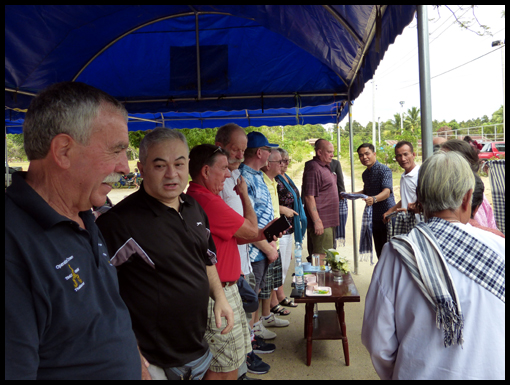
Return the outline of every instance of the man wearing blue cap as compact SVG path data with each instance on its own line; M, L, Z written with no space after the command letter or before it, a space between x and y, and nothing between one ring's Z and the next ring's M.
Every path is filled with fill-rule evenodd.
M247 135L248 141L245 153L245 161L240 165L239 169L248 186L248 193L253 207L257 215L258 223L258 228L263 228L274 219L274 213L270 193L264 181L263 174L261 168L267 165L271 152L272 147L277 149L278 145L269 143L266 137L260 132L253 131ZM254 289L257 294L265 285L266 277L269 265L278 258L277 248L275 242L260 241L249 245L249 255L255 277L256 285ZM252 317L253 328L255 333L265 339L272 339L276 337L276 334L266 329L263 324L258 318L258 310ZM274 326L287 326L289 321L283 321L275 318ZM263 301L270 301L270 299L260 298Z

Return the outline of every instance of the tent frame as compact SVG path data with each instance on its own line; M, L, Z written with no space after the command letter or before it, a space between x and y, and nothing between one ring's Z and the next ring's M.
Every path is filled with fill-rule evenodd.
M352 29L348 22L329 5L322 6L336 19L357 42L359 46L355 60L357 62L346 79L335 73L348 87L347 93L332 94L331 92L323 93L273 95L267 94L228 96L202 97L201 92L199 38L199 16L203 14L212 14L241 17L223 12L198 12L190 5L191 11L169 16L162 17L143 24L132 29L114 39L93 56L76 74L72 79L73 81L100 55L107 49L121 39L131 33L146 26L163 20L185 16L195 16L195 28L197 52L197 64L198 92L196 98L187 98L140 100L122 101L126 103L146 103L168 101L192 101L226 99L246 99L261 98L262 112L264 109L263 98L301 98L321 96L341 96L347 98L349 121L349 149L350 153L352 190L355 192L353 135L352 124L352 110L351 95L352 87L362 66L365 56L374 39L379 37L382 17L387 9L387 5L378 6L374 7L368 21L371 25L368 35L361 37ZM420 99L422 115L421 123L422 127L423 160L432 155L432 132L430 76L427 7L426 5L417 5L419 66L420 90ZM353 227L354 273L358 275L358 264L359 260L356 231L356 213L354 200L352 204L353 212ZM34 97L36 94L5 87L5 91ZM337 130L337 139L338 149L340 146L339 117L341 112L337 110L336 118ZM245 110L248 120L257 118L249 115L248 110ZM167 119L161 114L163 123L173 119ZM155 121L150 119L137 118L137 120ZM375 46L378 53L378 39Z

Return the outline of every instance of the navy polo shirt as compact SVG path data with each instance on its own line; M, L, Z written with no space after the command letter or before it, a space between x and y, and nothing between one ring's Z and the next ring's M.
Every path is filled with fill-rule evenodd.
M79 213L87 230L80 228L77 223L59 214L24 181L25 173L14 173L12 185L5 192L5 379L141 379L141 363L128 311L119 294L116 270L110 263L107 248L90 211Z
M363 172L362 177L364 184L364 194L371 197L379 194L387 187L390 191L390 195L388 199L380 201L373 205L373 214L372 218L374 227L379 228L386 228L384 223L382 222L383 214L395 205L395 202L393 192L393 184L392 171L386 166L377 161L371 168L368 168Z

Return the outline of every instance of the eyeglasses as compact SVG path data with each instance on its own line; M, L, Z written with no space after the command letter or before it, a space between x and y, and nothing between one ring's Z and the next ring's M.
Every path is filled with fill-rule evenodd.
M219 146L207 157L207 161L208 160L214 157L217 152L219 152L219 154L224 155L228 157L228 152Z
M282 159L282 162L286 164L289 164L291 161L291 159Z
M270 162L276 162L280 164L280 165L283 164L284 161L282 160L278 160L280 161L267 161Z

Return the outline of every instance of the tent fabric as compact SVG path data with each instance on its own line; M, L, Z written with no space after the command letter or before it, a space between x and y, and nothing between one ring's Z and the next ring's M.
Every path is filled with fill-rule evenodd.
M216 128L228 123L235 123L242 127L254 126L258 127L262 126L319 124L338 123L344 118L348 111L344 104L339 102L329 105L287 109L270 109L263 112L259 110L225 111L183 113L179 112L129 114L128 131L141 131L150 130L161 126L180 129L185 128ZM5 122L6 134L21 134L25 113L9 110L9 117L6 116Z
M413 5L118 5L5 5L5 95L6 117L12 116L12 109L26 109L33 95L51 84L62 81L81 81L104 90L124 102L130 114L198 113L198 127L205 127L202 114L238 111L241 120L245 119L247 111L259 111L263 115L277 109L301 110L305 107L331 106L346 99L349 92L352 101L362 92L365 83L371 79L387 48L412 20L416 9ZM290 121L296 113L282 110L282 122ZM333 113L329 122L336 122L338 115ZM249 121L264 121L254 118Z

